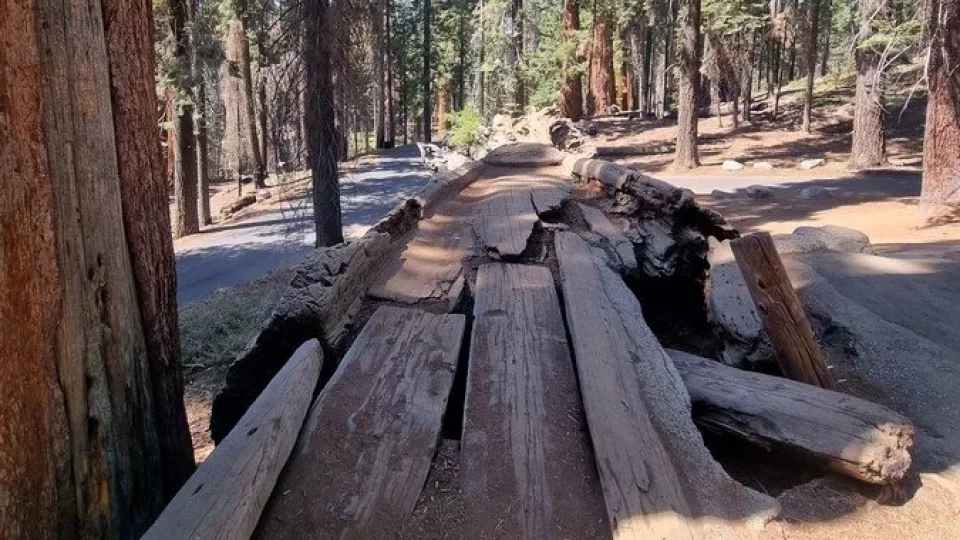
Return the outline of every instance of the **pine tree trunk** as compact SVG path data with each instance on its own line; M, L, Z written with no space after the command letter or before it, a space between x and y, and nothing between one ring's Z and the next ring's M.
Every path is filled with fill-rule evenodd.
M206 85L202 79L198 85L197 102L200 108L195 123L196 131L199 197L199 212L200 222L204 225L212 224L209 183L209 155L206 116Z
M930 51L927 68L928 88L927 120L925 130L921 202L926 205L960 205L960 113L960 34L956 30L960 24L960 0L930 0L927 5L926 22L926 35L930 37Z
M819 13L820 9L819 0L811 0L807 7L808 11L808 26L805 38L805 66L807 73L803 114L802 121L802 130L807 133L811 133L811 118L813 102L813 95L814 81L816 76L817 58L817 49L819 25Z
M672 52L673 44L674 27L677 20L677 5L676 0L668 0L668 14L669 20L664 29L664 44L661 56L660 87L660 93L658 117L662 119L669 114L671 109L669 88L670 72L670 64L669 60Z
M241 63L240 67L243 93L245 97L247 128L255 170L255 187L260 188L265 186L266 169L257 131L257 119L252 75L250 46L249 39L246 34L247 28L243 20L236 20L232 23L239 27L237 32L240 42Z
M524 38L523 9L522 0L511 0L510 17L514 27L512 68L514 80L514 112L518 114L523 114L526 103L525 87L523 79L522 64L524 53Z
M176 238L199 233L198 200L197 189L198 185L195 135L193 121L193 101L189 84L185 82L184 87L178 89L177 117L173 129L176 146L174 169L174 183L176 218L174 225L174 234ZM192 55L190 39L187 28L189 21L189 6L186 0L171 0L170 5L171 14L170 18L171 32L175 41L175 57L182 73L188 74L192 65Z
M828 72L828 65L830 54L830 40L832 25L832 0L825 0L823 7L823 29L820 33L823 37L823 52L821 58L819 76L825 76Z
M385 119L385 146L392 149L395 145L395 131L396 133L394 106L394 83L393 72L394 68L392 50L392 2L388 1L385 17L386 42L385 53L385 67L386 73L384 113Z
M329 38L328 17L328 0L305 0L304 13L305 34L304 39L304 51L306 74L306 92L305 123L308 142L308 153L312 176L314 216L317 247L330 246L343 242L337 158L335 150L337 139L333 105L334 95L331 69L332 43Z
M582 80L579 73L574 73L569 64L569 55L564 55L562 59L562 72L560 110L562 115L576 121L581 119L583 115L583 99ZM579 0L564 0L563 17L563 31L562 38L565 43L569 42L580 28Z
M423 0L423 55L423 74L422 78L423 102L422 118L423 140L426 143L430 143L432 126L431 117L432 110L431 105L431 70L430 66L431 58L431 37L432 17L431 0Z
M0 539L138 538L193 467L183 403L177 344L173 256L166 202L167 185L156 137L152 5L146 2L76 1L27 0L8 5L0 21L0 57L15 64L0 80L0 96L16 96L17 103L0 116L0 170L8 192L0 201L0 240L5 258L0 270L0 317L10 323L0 335L0 470Z
M723 127L723 122L722 105L720 95L720 86L718 81L710 81L704 77L704 81L709 81L711 104L713 105L718 122L718 127Z
M881 165L885 160L885 141L883 121L885 113L883 101L883 75L880 69L880 56L877 52L857 49L856 56L858 74L857 78L855 102L853 141L848 168L859 169ZM874 19L884 17L889 8L889 0L860 0L861 25L859 34L862 41L868 39L873 35Z
M258 79L257 90L259 107L258 112L259 131L260 155L263 162L263 177L265 180L267 174L270 154L268 148L269 136L268 124L269 110L269 105L266 88L266 76L264 72L265 66L258 66Z
M697 147L699 89L700 49L700 0L681 0L679 18L681 31L680 48L680 67L678 109L678 125L675 160L673 165L675 169L686 170L700 166Z
M615 104L616 97L615 92L614 65L613 34L615 23L615 12L610 0L597 0L595 17L592 31L590 72L589 81L592 100L590 111L593 115L609 114L611 106Z

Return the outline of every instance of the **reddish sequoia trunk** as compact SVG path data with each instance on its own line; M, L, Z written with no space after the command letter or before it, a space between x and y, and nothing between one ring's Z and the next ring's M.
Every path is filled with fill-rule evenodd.
M7 6L0 17L0 102L6 114L0 115L0 170L10 193L0 201L0 241L4 263L0 267L0 312L6 328L0 337L0 487L0 538L137 538L163 507L165 488L171 493L189 469L165 469L190 457L189 434L159 433L185 417L178 392L172 253L169 236L162 162L155 135L151 4L77 1L23 0ZM146 189L141 185L144 165L148 176ZM166 358L168 366L158 370L157 360ZM165 373L171 380L156 380Z
M593 115L607 114L615 103L614 57L613 44L613 31L615 24L615 19L614 7L610 4L610 0L598 0L596 10L592 34L591 47L590 75L589 79L591 100L589 112Z
M583 100L581 76L572 69L569 62L570 55L563 55L562 66L563 78L561 84L561 95L560 106L562 115L575 121L581 119L583 115ZM579 0L565 0L563 14L563 40L565 45L580 28Z
M700 53L700 0L681 0L679 17L681 30L680 47L680 66L678 112L678 127L674 168L684 170L699 167L699 161L697 147Z
M183 379L180 367L180 350L177 315L175 263L172 240L168 233L170 216L167 210L167 188L163 173L161 156L155 141L155 121L152 114L155 66L154 62L152 3L148 0L103 0L106 25L107 52L111 68L111 100L114 106L115 130L124 225L136 287L152 382L163 476L164 500L171 499L194 470L191 436L183 404ZM201 151L199 167L205 169L206 151ZM206 209L209 215L209 200L205 200ZM201 89L200 97L205 100L205 93ZM205 137L205 125L200 131Z
M857 49L856 56L858 73L856 89L853 139L850 159L848 165L852 170L881 165L885 160L884 114L882 74L880 66L881 59L880 54L874 51ZM889 0L860 0L861 21L860 26L860 40L864 41L872 37L874 33L873 29L876 19L882 19L889 7Z
M960 2L956 0L929 0L926 17L927 33L930 38L930 51L927 75L929 88L924 145L922 200L923 204L960 204L960 117L960 33L956 30L960 22Z

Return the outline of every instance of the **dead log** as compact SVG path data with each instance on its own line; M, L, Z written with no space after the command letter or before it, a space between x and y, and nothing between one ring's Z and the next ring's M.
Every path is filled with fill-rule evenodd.
M813 331L790 281L770 234L765 232L759 232L731 241L732 250L758 312L775 350L778 362L785 376L792 379L825 388L834 388L834 383L825 363L822 352L814 337Z
M629 223L624 235L634 244L641 273L649 278L704 282L706 278L708 245L706 238L713 237L721 240L738 237L738 233L718 213L698 205L691 193L621 165L597 159L578 159L569 156L563 164L570 170L573 177L581 182L595 181L601 183L615 202L608 212L625 218Z
M414 200L410 200L357 241L316 250L298 267L289 288L256 335L228 370L225 385L214 399L211 416L211 437L218 442L224 438L294 351L307 340L315 337L326 351L332 352L348 332L352 320L367 290L381 272L399 253L409 232L415 229L421 206Z
M646 323L639 302L619 276L601 262L582 239L572 232L559 232L554 236L567 320L587 419L614 538L743 538L749 533L741 526L744 521L761 522L772 518L778 510L776 502L737 483L714 461L692 421L690 398L674 365Z
M691 396L695 421L702 429L735 437L768 450L778 450L788 452L841 474L874 484L888 484L902 479L911 465L911 452L914 440L914 428L908 419L882 406L848 395L781 378L731 368L721 363L674 350L668 350Z
M300 347L241 419L237 429L232 431L188 480L145 534L141 540L190 539L216 539L245 540L251 536L296 441L311 402L323 360L322 352L314 339Z

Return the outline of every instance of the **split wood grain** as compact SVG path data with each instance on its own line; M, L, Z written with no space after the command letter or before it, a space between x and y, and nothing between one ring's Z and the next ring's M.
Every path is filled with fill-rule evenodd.
M245 540L251 536L281 472L293 448L310 405L321 368L323 356L317 340L310 340L299 348L246 412L237 425L189 479L142 538L146 540L166 540L175 538L189 540Z
M441 424L452 383L465 323L463 315L437 315L414 309L380 307L368 321L311 410L296 449L261 521L258 538L310 538L369 539L392 538L401 523L413 510L428 473L440 434Z
M528 539L603 538L609 536L601 489L585 433L575 375L553 279L546 267L505 264L482 265L478 272L461 454L461 479L467 511L467 529L487 539Z
M812 329L780 258L772 238L768 232L758 232L731 241L731 248L774 349L781 368L786 377L809 384L829 389L834 387L834 382L829 372L821 350L814 337Z
M788 452L847 476L875 484L888 484L902 479L910 467L915 431L910 421L901 415L882 406L848 395L785 379L728 367L721 363L670 349L670 354L691 396L695 420L702 428L741 439L768 450L779 450Z
M529 187L519 182L503 181L488 183L491 191L477 210L475 218L475 231L483 247L497 258L506 260L518 258L526 248L528 240L538 219L537 214L532 202Z
M618 540L656 538L695 538L688 519L692 514L673 463L650 419L651 413L643 398L634 362L633 341L626 334L618 312L604 290L595 259L586 243L573 233L559 232L555 238L568 326L572 340L583 401L601 480L613 537Z
M637 262L633 245L624 235L606 216L602 210L594 207L578 203L579 208L591 231L601 236L608 243L609 247L616 255L622 267L627 270L637 270Z

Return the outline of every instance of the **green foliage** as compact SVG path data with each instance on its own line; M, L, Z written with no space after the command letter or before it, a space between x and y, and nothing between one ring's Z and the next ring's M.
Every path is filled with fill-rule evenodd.
M456 149L467 149L477 141L484 127L484 120L477 109L471 105L461 111L451 114L449 118L450 126L448 141L451 146Z

